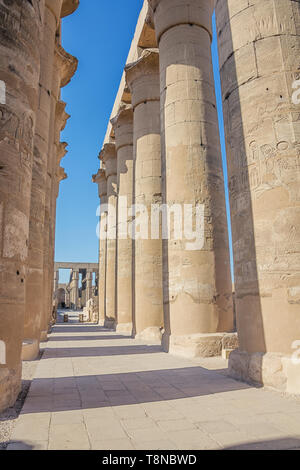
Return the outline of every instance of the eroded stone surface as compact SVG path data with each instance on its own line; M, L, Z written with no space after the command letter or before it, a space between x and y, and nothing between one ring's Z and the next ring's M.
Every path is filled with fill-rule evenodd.
M299 106L293 102L294 83L299 77L297 66L300 44L299 32L300 18L300 3L289 0L240 2L233 0L218 0L216 7L218 36L229 176L229 183L235 266L235 290L238 333L241 350L246 352L244 369L247 369L248 356L252 356L251 375L258 378L259 373L255 353L267 353L264 360L266 373L265 380L275 383L281 373L276 364L276 354L291 355L293 342L300 338L300 306L298 298L300 278L299 250L300 242L298 226L300 222L299 189L300 176L299 155ZM232 365L238 367L238 376L242 358L242 354Z

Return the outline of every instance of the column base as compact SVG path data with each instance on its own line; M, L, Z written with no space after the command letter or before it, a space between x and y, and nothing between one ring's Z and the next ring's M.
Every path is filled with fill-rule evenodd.
M17 369L0 368L0 412L1 412L10 407L14 405L20 392L21 388L22 367L21 363Z
M118 323L116 327L116 332L122 334L130 336L132 335L132 331L133 327L132 323Z
M171 335L164 335L162 345L163 343L163 349L171 354L187 358L206 357L214 357L222 355L222 351L230 349L233 350L238 347L238 340L237 333L210 333L202 334L195 334L179 336Z
M40 351L39 345L39 341L36 339L28 339L24 340L23 339L22 348L22 356L21 354L22 361L32 361L36 360L39 355L39 349Z
M113 319L105 319L104 323L104 327L107 329L115 330L116 326L116 321Z
M162 328L156 327L151 327L147 328L141 332L135 335L135 339L141 340L144 341L148 341L161 344L162 340L162 337L163 333Z
M229 361L229 375L234 378L248 383L267 387L290 394L300 394L300 364L295 363L291 357L278 353L249 353L244 351L236 350L230 354Z
M41 330L40 338L40 342L47 342L48 338L48 332L47 330L43 330L42 332Z

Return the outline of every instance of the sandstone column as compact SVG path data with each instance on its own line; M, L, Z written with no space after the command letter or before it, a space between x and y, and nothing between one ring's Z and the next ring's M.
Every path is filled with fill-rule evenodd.
M48 154L47 165L45 189L44 223L43 246L43 309L40 328L41 330L40 337L41 341L46 341L47 337L52 300L51 293L52 277L53 273L50 267L51 261L51 250L50 225L53 225L51 213L52 191L52 172L53 158L52 156L55 114L57 98L56 94L56 83L60 81L57 65L57 56L56 51L57 47L57 43L60 39L60 31L61 17L66 16L74 12L80 1L64 0L46 0L46 14L49 18L49 22L45 30L46 40L46 44L49 49L44 57L45 63L45 69L41 80L44 80L49 102L49 124L47 140L47 150Z
M164 254L164 297L166 332L163 343L171 352L191 356L207 356L220 354L225 333L233 331L233 314L228 239L222 166L211 54L211 23L214 1L184 0L148 0L152 10L160 56L162 157L164 202L170 207L176 203L178 212L184 214L183 236L175 235L168 240ZM189 213L185 205L191 205L195 225L195 212L199 211L199 225L193 241L185 226ZM204 217L200 214L204 208Z
M79 272L74 270L73 269L71 283L71 307L75 310L77 310L78 306L78 299L79 279Z
M93 287L92 283L93 279L93 273L89 271L87 271L86 276L86 299L87 301L91 299L93 295Z
M34 141L34 155L31 194L31 203L29 233L29 243L28 264L26 288L26 299L24 329L24 336L22 352L22 356L23 360L34 360L37 356L39 352L40 332L43 309L43 256L44 242L43 235L45 212L46 184L48 157L48 143L50 119L51 97L50 92L53 67L55 36L57 25L57 19L54 14L52 8L53 5L47 0L45 4L43 32L43 41L41 47L41 64L39 86L39 106L37 114L37 122Z
M132 94L132 103L134 111L134 202L136 206L140 204L144 206L148 212L145 217L147 222L151 215L151 205L161 203L161 157L159 83L159 58L157 50L145 50L139 60L126 66L126 80ZM161 332L163 325L162 274L162 239L151 239L151 233L147 231L145 239L138 232L136 222L135 231L135 249L134 253L135 265L135 278L134 283L135 298L134 313L136 337L146 339L161 340ZM142 213L137 206L135 217L144 218Z
M107 227L108 233L107 242L106 269L105 316L105 327L110 328L116 328L116 276L117 272L116 243L116 220L117 198L117 158L115 145L111 143L109 144L105 144L103 149L100 154L100 158L104 164L105 168L105 173L107 180L107 202L109 206L109 209L107 217Z
M55 271L54 276L54 291L57 291L59 284L59 271L57 271L59 270Z
M133 110L131 105L122 105L118 114L112 121L114 131L117 154L118 195L118 214L117 237L117 332L131 335L133 326L132 289L132 265L133 261L132 254L132 239L128 235L128 224L130 221L127 208L132 206L133 186Z
M262 383L295 393L300 393L300 366L290 360L291 354L296 353L297 343L300 339L300 174L300 123L299 104L293 95L300 86L294 81L299 80L300 28L300 4L291 0L238 2L233 0L219 0L216 7L228 164L235 270L235 288L237 321L240 349L230 356L230 373L235 377Z
M107 226L107 211L103 209L107 203L107 180L104 169L100 169L96 175L93 175L93 182L98 183L98 192L100 200L100 209L99 234L99 264L98 287L99 315L99 324L104 327L104 323L106 315L106 285L107 245L107 241L106 236L102 238L101 234L106 232Z
M55 222L56 216L57 181L60 161L66 153L66 149L67 143L60 143L60 132L65 127L67 120L70 116L65 112L65 108L66 104L60 100L61 87L67 86L76 71L78 63L77 59L66 52L62 47L60 43L60 23L58 23L57 30L57 41L55 47L54 65L51 84L51 113L49 135L47 181L47 195L45 209L44 238L44 288L45 292L41 331L41 339L46 340L52 308L52 304L54 260Z
M0 6L0 79L5 84L5 99L1 100L0 113L0 234L0 341L4 343L5 354L0 355L0 411L14 403L20 389L21 371L21 354L25 307L25 280L28 257L28 245L31 185L33 158L33 147L37 107L38 109L38 85L40 65L40 50L35 46L41 42L41 14L44 8L44 1L33 0L32 2L11 2L6 5L2 2Z

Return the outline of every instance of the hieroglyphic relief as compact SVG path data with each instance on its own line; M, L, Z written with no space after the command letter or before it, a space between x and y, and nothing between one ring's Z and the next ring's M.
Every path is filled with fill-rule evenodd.
M264 193L264 192L279 186L285 187L289 191L292 201L295 197L294 192L290 182L299 180L299 174L297 173L300 169L300 147L298 148L286 141L282 141L278 142L274 145L266 144L260 145L256 140L252 140L244 152L233 152L236 164L234 169L235 173L229 178L229 188L233 199L237 198L241 191L250 191L252 195L252 199L259 199ZM246 160L242 157L246 153ZM242 165L246 161L248 165Z

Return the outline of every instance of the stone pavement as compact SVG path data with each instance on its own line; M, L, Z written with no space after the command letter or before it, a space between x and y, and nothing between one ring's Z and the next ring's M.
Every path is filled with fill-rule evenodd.
M35 377L8 447L9 450L23 449L122 450L138 449L165 450L240 448L249 449L289 449L300 448L300 400L282 397L279 393L262 389L257 389L231 379L224 375L227 363L220 358L193 361L163 353L159 345L150 345L91 324L68 323L56 325L50 337L44 354L38 365Z

